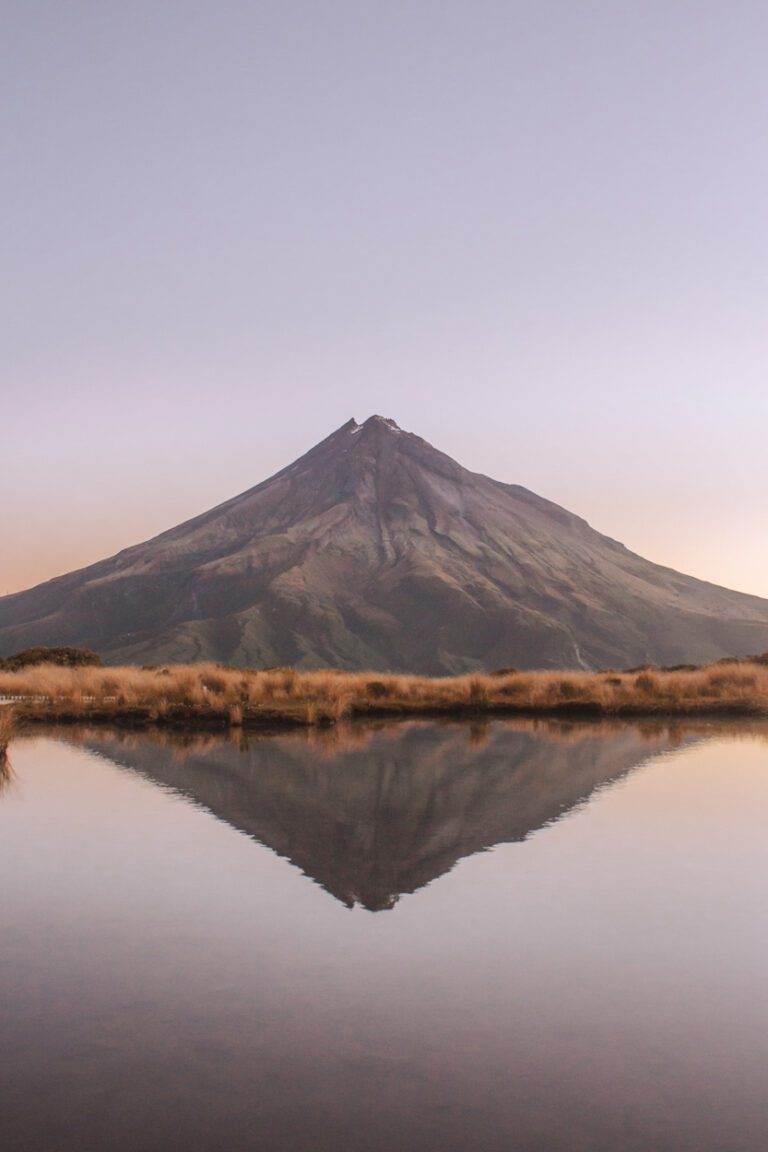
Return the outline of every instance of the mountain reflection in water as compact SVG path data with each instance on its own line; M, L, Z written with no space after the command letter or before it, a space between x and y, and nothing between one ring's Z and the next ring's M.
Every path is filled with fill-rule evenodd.
M663 725L622 725L521 721L484 726L413 724L352 728L318 735L295 734L236 740L214 736L105 732L94 729L60 733L95 753L189 797L222 820L285 857L345 905L379 911L392 908L401 895L412 893L449 871L461 859L505 842L520 841L584 801L599 787L624 775L653 753L695 738L689 730L683 737Z
M61 727L14 740L0 801L0 1149L21 1152L371 1152L641 1152L763 1152L767 1145L768 984L764 878L768 869L768 726L764 723L607 724L519 721L476 726L420 722L248 738Z

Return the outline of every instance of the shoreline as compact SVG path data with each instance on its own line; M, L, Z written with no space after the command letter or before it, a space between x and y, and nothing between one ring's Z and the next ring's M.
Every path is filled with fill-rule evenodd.
M768 666L741 661L682 671L646 670L639 672L506 672L437 678L371 672L353 673L330 671L300 672L288 668L262 671L225 668L212 664L168 666L160 669L38 666L14 673L0 673L0 707L12 709L17 725L92 723L130 728L156 727L183 730L282 730L330 727L347 720L451 719L477 721L496 718L557 718L572 720L709 718L768 718Z

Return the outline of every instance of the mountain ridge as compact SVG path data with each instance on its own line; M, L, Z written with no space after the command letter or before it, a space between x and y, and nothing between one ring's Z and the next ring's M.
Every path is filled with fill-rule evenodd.
M286 467L242 493L154 537L85 568L0 599L0 655L35 645L79 644L94 649L111 663L212 659L234 664L363 667L441 674L512 664L520 667L627 666L645 663L694 663L768 649L768 601L721 588L646 561L566 509L517 484L511 485L469 470L389 418L376 415L359 424L351 419Z

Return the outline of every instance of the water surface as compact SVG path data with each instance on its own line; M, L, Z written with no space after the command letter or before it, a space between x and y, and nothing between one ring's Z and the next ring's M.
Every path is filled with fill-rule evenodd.
M581 726L519 722L474 727L423 723L354 729L337 737L291 735L238 741L62 730L15 742L11 773L0 793L0 1146L16 1152L162 1152L166 1149L296 1152L535 1150L554 1152L762 1152L768 1142L768 900L768 731L757 726Z

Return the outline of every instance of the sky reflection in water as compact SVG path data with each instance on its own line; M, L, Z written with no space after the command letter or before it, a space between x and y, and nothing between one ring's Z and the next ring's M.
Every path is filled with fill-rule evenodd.
M767 906L768 729L750 725L580 726L520 722L482 726L419 724L351 730L336 737L279 736L241 743L207 736L183 740L91 730L58 732L15 742L11 774L0 796L0 1004L0 1141L13 1150L337 1150L600 1150L763 1151L768 1135L765 1107L768 1058Z

